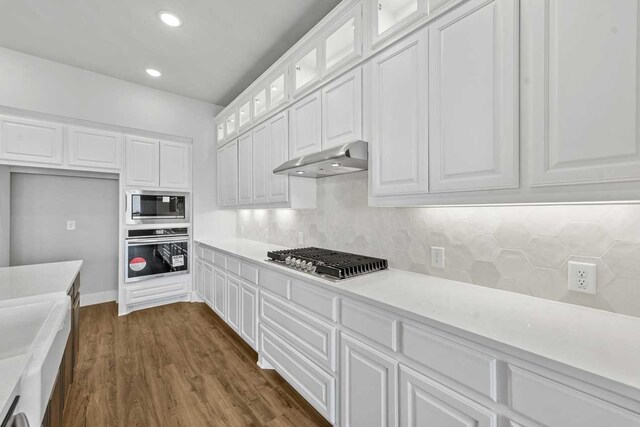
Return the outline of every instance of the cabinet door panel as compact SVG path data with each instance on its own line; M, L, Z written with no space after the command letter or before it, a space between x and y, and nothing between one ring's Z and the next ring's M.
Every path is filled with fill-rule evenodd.
M147 138L131 136L126 136L126 165L127 185L131 186L150 187L158 187L160 183L159 176L159 166L160 156L159 141Z
M342 426L351 427L397 426L396 382L397 374L397 362L392 358L342 333L341 338L341 408Z
M372 90L371 121L372 125L371 164L371 192L373 196L412 194L428 193L428 139L427 90L427 32L423 30L399 43L372 60L370 64Z
M308 96L298 103L291 107L291 127L290 131L291 137L291 158L294 158L321 150L321 116L322 112L321 105L321 94L317 92Z
M236 205L238 202L238 145L237 141L234 141L225 146L225 164L226 186L227 196L226 200L228 205Z
M430 192L443 192L518 187L518 83L517 70L518 10L513 0L475 0L437 20L429 28L429 41L430 153Z
M249 132L238 139L238 204L251 204L252 200L253 152L253 142L252 133Z
M161 141L160 146L160 186L164 188L175 188L186 189L190 187L191 164L191 147L187 144Z
M241 309L240 334L251 347L255 349L257 348L257 330L258 296L258 289L255 287L243 281L241 283L240 305Z
M121 134L117 133L78 127L70 127L67 129L68 135L68 165L74 166L98 169L102 169L117 170L121 169L123 152L123 139Z
M227 276L227 287L226 292L227 304L226 308L227 322L231 328L237 332L240 332L240 308L239 304L240 292L240 280L229 274Z
M638 79L640 75L636 59L639 51L638 26L639 2L610 0L595 2L587 7L579 0L557 0L541 1L529 0L522 3L523 47L523 134L531 154L531 179L534 186L633 180L640 179L640 136L638 132Z
M269 132L267 123L259 126L253 130L253 177L252 181L253 199L253 203L268 203L269 174L273 173L269 168L268 144Z
M497 423L497 415L489 410L433 380L400 364L400 426L406 427L495 427Z
M359 68L322 89L322 148L324 149L356 140L361 139L362 129L362 84L361 69Z
M214 268L213 296L213 309L222 319L226 320L226 300L227 276L225 272L217 268Z
M7 117L5 118L0 118L0 124L3 126L0 134L0 158L10 160L30 162L50 164L62 164L63 142L63 133L62 126L55 124L24 119L15 119Z
M203 266L203 277L204 293L203 297L205 302L213 309L213 301L214 279L214 272L213 267L205 263Z
M288 151L289 147L288 140L288 116L286 111L269 120L269 151L268 155L269 161L269 166L267 172L269 187L269 195L268 193L269 202L287 202L289 190L288 185L289 179L287 175L277 175L273 173L273 169L288 160Z
M225 149L221 148L217 150L217 189L218 205L223 206L227 204L227 196L226 173Z

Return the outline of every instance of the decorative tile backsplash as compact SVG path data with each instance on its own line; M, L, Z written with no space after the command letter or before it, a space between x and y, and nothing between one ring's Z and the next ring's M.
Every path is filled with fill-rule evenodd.
M304 246L317 246L387 258L392 267L535 296L597 308L640 317L640 205L579 205L421 208L372 208L367 205L367 173L361 173L318 179L318 208L313 210L238 210L237 236L290 247L298 247L298 232L304 232ZM597 264L597 295L570 292L567 288L567 263L572 260ZM445 269L431 268L430 246L440 246L445 248Z

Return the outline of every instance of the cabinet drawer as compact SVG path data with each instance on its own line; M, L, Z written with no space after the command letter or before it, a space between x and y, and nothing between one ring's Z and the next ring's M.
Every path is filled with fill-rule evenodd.
M631 427L640 425L640 416L581 391L521 368L509 364L509 404L514 410L543 424L552 427L556 426L569 427L597 427L604 426Z
M338 297L334 295L310 284L294 279L291 285L291 300L305 308L323 317L334 321L337 320L337 312L336 305Z
M212 264L214 263L214 253L211 249L204 247L202 249L202 257L201 257L203 260L208 262Z
M227 256L219 252L214 252L214 265L221 268L225 270L227 269Z
M335 379L330 375L310 361L263 325L261 325L260 344L262 354L287 381L317 410L331 423L335 423Z
M198 244L195 245L196 254L196 258L198 258L202 259L203 257L203 247Z
M127 286L125 291L126 305L132 305L146 303L164 299L189 294L188 283L185 279L179 281L170 281L159 283Z
M409 358L423 365L428 368L441 373L482 394L496 401L496 359L443 337L412 325L403 323L402 328L402 347L401 352Z
M254 284L258 284L258 267L254 265L244 262L242 262L241 267L241 277L246 280Z
M291 280L284 276L269 270L263 269L260 274L259 282L260 286L267 290L285 298L289 299Z
M346 300L342 300L341 309L341 323L345 326L359 334L395 351L398 349L398 321L387 315L372 308Z
M323 322L284 302L279 301L262 293L260 300L260 320L268 325L286 339L298 350L305 355L328 369L335 371L335 354L336 328Z
M228 272L234 274L239 277L240 275L241 266L241 262L239 259L228 256L227 259L227 266L226 268Z

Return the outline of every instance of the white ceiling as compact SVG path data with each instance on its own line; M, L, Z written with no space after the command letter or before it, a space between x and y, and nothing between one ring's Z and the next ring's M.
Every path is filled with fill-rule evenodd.
M225 106L272 64L333 8L341 0L26 0L0 0L0 46L115 77ZM157 12L161 10L173 11L183 19L183 26L176 28L167 27L158 19ZM164 74L161 78L153 79L145 73L145 68L156 68Z

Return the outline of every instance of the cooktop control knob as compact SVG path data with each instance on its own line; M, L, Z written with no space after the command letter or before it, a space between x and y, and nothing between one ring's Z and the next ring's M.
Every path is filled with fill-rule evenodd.
M302 269L306 269L307 262L306 261L302 261L300 266Z
M291 257L287 257L285 260L285 264L288 265L292 264L291 263L292 258Z
M312 272L314 269L314 265L310 262L309 262L306 267L306 268L308 272Z
M296 259L295 267L296 266L298 268L300 268L302 261L300 259Z

